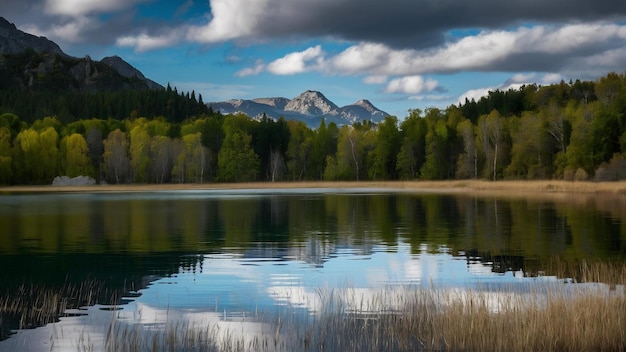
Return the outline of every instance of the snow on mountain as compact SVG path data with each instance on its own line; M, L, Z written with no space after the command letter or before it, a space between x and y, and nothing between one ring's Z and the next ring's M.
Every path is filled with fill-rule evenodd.
M343 107L339 107L319 92L309 90L292 99L282 98L260 98L251 100L235 99L223 102L207 103L215 111L219 111L224 114L242 113L254 118L260 118L264 114L268 117L275 119L282 117L286 119L301 120L311 127L318 127L322 118L340 125L364 121L380 122L389 114L377 108L367 100L360 100L353 104Z

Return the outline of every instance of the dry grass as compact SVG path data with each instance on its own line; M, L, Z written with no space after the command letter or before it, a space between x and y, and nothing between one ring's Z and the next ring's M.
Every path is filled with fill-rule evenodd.
M143 332L135 327L120 327L109 341L109 348L142 351L406 351L626 351L626 263L588 262L565 263L555 259L550 270L573 275L567 284L557 280L547 284L542 280L530 281L524 287L514 286L497 291L487 290L400 288L388 288L377 291L352 289L318 291L322 303L319 312L307 317L289 310L260 318L267 326L262 335L252 339L243 339L237 329L226 331L217 324L203 327L192 327L180 322L168 325L164 330ZM600 281L605 284L593 284Z
M429 289L413 289L397 291L382 291L375 295L370 305L359 310L346 309L362 297L327 292L324 297L326 309L315 316L307 318L289 312L274 316L263 336L253 340L244 340L236 331L224 332L216 325L198 329L180 323L168 325L164 330L143 332L135 326L119 329L109 341L109 350L160 351L421 351L624 351L626 347L626 300L623 292L615 292L584 290L564 291L556 289L530 297L519 294L498 295L493 292L477 291L464 292ZM398 309L389 309L389 296L395 296L398 301L394 304ZM494 310L494 302L498 308Z
M601 282L607 284L611 287L618 285L626 285L626 263L618 261L593 261L589 260L565 261L558 258L553 258L543 264L542 272L554 276L561 278L568 278L577 283ZM540 275L543 273L533 273L533 275Z
M0 341L7 338L11 329L29 329L38 327L58 321L60 317L65 315L66 310L95 304L103 294L111 298L111 293L104 290L102 285L94 281L86 281L79 284L65 284L60 287L42 287L31 284L23 284L10 292L4 292L0 299Z

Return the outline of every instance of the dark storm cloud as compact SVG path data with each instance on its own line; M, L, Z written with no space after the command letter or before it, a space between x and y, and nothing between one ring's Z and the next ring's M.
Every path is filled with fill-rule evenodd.
M270 0L266 11L256 27L256 34L261 37L268 36L272 37L293 34L315 37L320 36L328 36L355 41L367 41L383 43L393 47L416 48L430 47L442 43L445 39L444 33L452 29L476 28L487 29L507 28L528 23L556 23L622 19L626 18L626 1L558 0L531 0L517 1L485 0L463 1L455 0L342 0L302 1Z
M45 36L61 45L62 49L76 45L109 45L114 44L118 37L130 33L138 33L143 30L158 29L162 27L162 23L145 19L138 18L138 11L134 8L137 4L148 0L107 0L102 2L91 0L75 0L69 1L57 0L53 1L39 0L1 0L0 5L0 15L16 25L21 30L37 35Z
M381 43L394 48L411 48L416 49L434 47L444 42L448 30L473 28L486 29L508 28L526 23L555 23L626 19L626 1L560 0L529 0L519 1L483 0L331 0L302 1L282 0L236 0L227 2L233 13L226 16L232 18L231 22L248 23L250 31L240 39L268 39L293 36L300 37L328 37L353 41L361 41ZM117 37L145 33L156 35L164 28L172 28L182 25L182 19L153 21L138 19L132 7L147 0L120 1L116 0L104 2L119 4L111 7L93 5L99 12L76 13L76 17L51 13L45 0L3 0L0 4L0 15L20 26L36 27L62 40L58 27L71 25L71 21L80 17L82 24L80 35L75 40L81 42L114 43ZM207 6L201 6L202 12L189 11L193 2L181 0L179 5L187 14L189 20L194 22L206 15ZM158 1L149 1L147 6L160 6ZM258 11L246 11L251 7L263 8ZM225 0L211 0L211 6ZM84 3L97 3L92 0L85 0Z
M22 29L46 36L60 44L63 49L73 45L118 45L132 47L140 51L172 46L184 41L211 44L233 40L247 44L281 39L326 38L355 42L354 46L341 53L327 53L321 48L315 52L295 53L277 61L282 64L279 74L324 70L329 73L388 76L459 72L465 70L489 71L494 70L506 71L529 70L549 72L565 69L575 70L582 64L604 68L616 66L625 50L626 26L608 27L626 19L626 2L578 0L526 0L513 2L496 0L217 0L203 2L186 0L172 2L160 0L4 0L0 4L0 14ZM272 72L276 65L271 63L246 70L246 74L256 74L266 69ZM161 14L152 18L145 12ZM457 32L465 35L456 37Z

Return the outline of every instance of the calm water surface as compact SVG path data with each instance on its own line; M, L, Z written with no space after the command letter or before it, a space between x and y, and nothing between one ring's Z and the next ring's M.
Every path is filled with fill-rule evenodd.
M46 194L0 194L0 293L9 295L24 284L42 287L55 287L92 280L126 297L114 312L105 300L45 327L19 331L0 343L0 351L19 350L42 351L76 349L82 344L98 347L105 338L106 329L113 319L131 325L157 327L174 320L196 323L244 324L247 331L264 328L254 320L260 313L282 308L313 315L322 308L321 290L349 290L365 299L378 289L389 287L434 287L438 289L523 290L527 281L563 282L544 268L545 263L558 256L561 260L600 259L624 260L626 256L626 205L623 199L575 198L565 201L424 194L372 189L292 189L282 190L185 191L140 193ZM16 328L5 322L4 331Z

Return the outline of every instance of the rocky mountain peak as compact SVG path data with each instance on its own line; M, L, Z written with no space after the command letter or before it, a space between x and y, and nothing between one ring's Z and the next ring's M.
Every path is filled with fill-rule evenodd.
M101 60L101 62L113 68L121 75L128 78L135 77L143 79L145 77L141 72L125 61L121 57L114 55L115 56L106 57Z
M73 57L64 53L57 44L44 37L39 37L19 30L15 25L4 18L0 17L0 54L4 54L5 60L0 63L0 70L6 71L4 86L10 86L31 89L47 89L52 86L62 89L74 89L85 91L130 89L164 89L161 85L147 78L138 70L117 56L108 57L100 61L93 60L88 55L82 58Z
M51 53L66 56L57 44L44 37L38 37L24 32L20 30L12 23L0 16L0 53L7 54L17 54L29 49L33 50L38 53Z
M0 29L3 29L16 31L17 29L15 25L4 18L2 17L0 17Z
M291 100L285 107L283 110L297 112L302 114L315 115L333 114L339 107L329 100L321 93L317 91L308 90Z
M353 104L354 105L362 107L371 112L376 111L377 109L369 100L365 99L361 99Z
M157 83L153 81L146 78L140 71L118 56L116 55L112 56L103 58L100 62L112 68L116 71L122 76L128 78L136 78L146 83L150 89L163 89L163 87Z
M274 119L282 117L289 120L297 120L302 121L313 128L319 126L322 118L329 122L333 122L340 125L363 121L381 122L388 114L374 106L367 100L359 100L354 104L346 106L340 108L318 91L308 90L291 100L284 98L259 98L251 100L234 99L230 101L207 103L214 110L226 114L243 113L252 118L258 118L264 115Z

